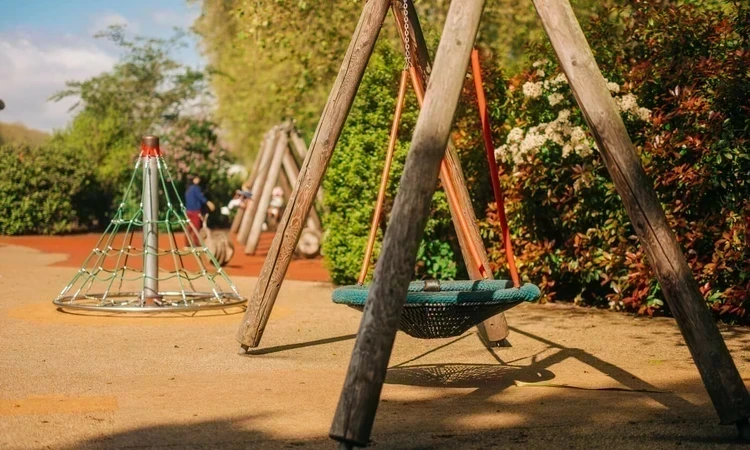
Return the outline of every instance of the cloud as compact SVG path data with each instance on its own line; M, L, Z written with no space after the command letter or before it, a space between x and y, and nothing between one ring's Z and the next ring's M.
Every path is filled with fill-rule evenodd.
M138 32L139 28L138 24L131 22L123 16L115 12L107 12L96 15L92 20L92 24L88 31L92 34L106 30L109 26L116 25L121 25L126 26L129 31L136 33Z
M190 9L186 11L178 12L170 10L160 10L154 11L151 15L151 19L155 24L166 27L178 27L186 29L191 27L200 14L200 9Z
M65 88L65 82L69 80L82 80L99 74L112 68L116 61L115 57L91 43L69 39L54 43L35 41L27 36L5 36L0 33L0 97L6 103L6 108L0 112L0 121L9 122L22 122L28 126L48 131L62 127L71 119L68 109L75 103L75 99L67 99L57 103L47 102L48 98L56 92Z

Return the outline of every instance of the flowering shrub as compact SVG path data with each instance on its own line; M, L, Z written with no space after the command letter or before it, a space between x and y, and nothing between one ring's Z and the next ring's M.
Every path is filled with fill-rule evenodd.
M532 70L512 80L507 92L507 99L512 106L505 121L507 132L504 143L496 149L495 156L505 169L501 177L507 196L506 205L522 272L539 284L550 300L558 294L592 302L603 293L600 282L607 279L607 269L601 264L613 258L612 245L630 244L617 238L619 234L625 235L627 220L618 197L599 158L593 138L588 134L585 122L575 102L565 76L549 58L534 62ZM640 106L635 96L623 85L610 81L608 87L626 122L631 129L642 128L651 115L650 110ZM505 266L502 249L498 245L493 250L493 258ZM602 213L613 211L618 217L613 222L611 215ZM607 230L606 236L601 235L601 230ZM560 287L555 280L564 281Z
M736 320L749 317L750 259L748 253L750 205L748 138L750 131L747 102L750 94L748 42L750 17L746 6L719 1L697 3L685 1L664 7L662 2L641 1L617 13L605 11L592 20L586 32L615 101L646 170L650 177L706 300L714 310ZM666 309L661 293L619 198L590 137L564 76L560 73L550 47L537 50L540 60L509 81L504 105L491 108L501 128L496 135L503 136L495 155L501 165L501 180L506 193L510 224L521 273L540 285L548 299L558 298L651 314ZM491 255L498 268L506 266L501 244L497 240L494 214L489 215L484 234L492 241Z

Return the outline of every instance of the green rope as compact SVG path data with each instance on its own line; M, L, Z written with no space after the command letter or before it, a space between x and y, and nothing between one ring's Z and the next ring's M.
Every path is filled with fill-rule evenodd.
M156 160L162 194L166 200L166 209L157 213L154 221L143 221L143 201L139 201L136 209L132 208L131 196L138 176L143 174L141 157L137 160L131 177L124 191L122 199L110 222L92 250L72 279L58 295L58 299L101 298L101 305L114 304L107 296L116 296L122 291L123 283L141 281L141 293L148 279L160 281L177 280L182 301L187 305L190 300L187 291L198 292L193 282L203 279L209 283L208 288L216 301L224 302L224 294L230 292L239 298L237 288L208 249L196 229L198 242L195 247L180 250L175 237L176 232L188 233L192 226L187 218L187 212L165 160L161 156ZM154 251L132 245L135 234L149 224L155 224L169 236L169 248ZM152 254L172 260L173 269L159 268L159 275L155 278L147 275L141 270L127 266L131 257L140 259ZM186 270L186 258L194 260L197 271ZM121 247L115 247L116 237L125 231ZM102 289L95 294L101 297L91 297L93 289ZM226 283L228 291L222 288L218 283ZM118 293L111 292L116 284ZM114 264L104 263L113 260Z

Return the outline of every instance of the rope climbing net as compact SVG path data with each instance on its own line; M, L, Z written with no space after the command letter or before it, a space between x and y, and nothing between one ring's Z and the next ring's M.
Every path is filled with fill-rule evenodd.
M138 312L191 311L216 308L222 309L240 305L245 299L240 296L235 285L206 246L200 230L196 229L190 221L166 162L158 148L158 138L147 137L155 140L156 147L143 146L120 204L108 226L78 271L52 303L62 308L103 311ZM142 185L141 199L137 200L136 187ZM178 233L184 234L181 239L186 245L178 245ZM159 211L158 204L166 204L164 211Z

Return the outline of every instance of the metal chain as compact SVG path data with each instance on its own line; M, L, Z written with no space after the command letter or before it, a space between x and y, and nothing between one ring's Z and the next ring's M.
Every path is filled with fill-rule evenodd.
M404 33L405 55L405 70L411 69L412 65L411 57L410 38L409 22L408 13L408 0L403 0Z

